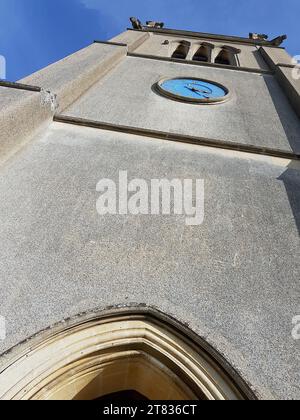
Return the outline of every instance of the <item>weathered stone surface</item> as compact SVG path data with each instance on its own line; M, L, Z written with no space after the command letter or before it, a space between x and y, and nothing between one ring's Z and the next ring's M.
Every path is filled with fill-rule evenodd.
M0 321L6 320L7 338L0 342L0 354L42 330L82 313L114 307L153 307L186 325L210 344L234 367L259 398L300 399L299 342L292 338L293 318L300 314L299 298L300 294L300 162L257 155L176 143L145 137L55 123L51 124L54 109L41 93L0 87L0 282L1 292ZM209 38L208 34L190 39L191 33L175 31L169 33L128 31L111 40L125 45L97 43L23 80L24 83L40 86L58 96L59 110L70 116L173 134L214 140L227 143L223 147L254 146L263 154L265 148L295 154L300 153L299 87L288 64L288 55L281 49L271 48L259 49L253 40L222 36ZM205 220L200 227L185 226L185 216L99 216L96 210L97 199L96 184L103 178L118 180L119 170L127 170L130 178L205 179ZM229 88L232 97L226 103L210 106L191 105L170 100L156 94L152 88L160 78L188 76L220 82ZM155 59L151 55L168 57L174 40L181 41L191 42L188 59L203 40L213 42L215 55L226 42L239 50L240 70L232 70L224 66L183 64ZM148 58L127 57L127 51L145 54Z
M55 102L51 103L47 100L48 92L34 92L4 87L0 87L0 162L4 161L11 155L15 153L40 130L46 127L52 120L55 109Z
M279 48L265 47L261 47L261 51L263 55L263 57L267 57L268 61L271 61L275 66L280 64L284 64L291 65L292 63L291 57L287 52L285 49Z
M77 99L89 88L118 63L127 53L127 48L119 46L94 43L88 47L44 69L36 73L21 80L22 83L33 84L48 89L57 94L59 102L60 110L64 109Z
M231 143L251 145L287 151L300 152L300 122L276 80L274 76L235 71L224 69L201 67L191 65L128 57L116 68L68 109L64 114L98 121L145 128L226 141ZM170 100L156 94L152 88L154 84L163 78L181 77L197 77L218 82L226 86L231 91L231 99L225 103L211 106L204 105L193 105Z
M127 31L111 39L112 42L119 42L127 44L129 53L134 51L144 43L150 36L150 34L146 32Z
M1 315L7 317L8 339L0 344L2 352L39 331L78 313L117 304L142 303L156 307L182 321L221 352L260 396L266 398L299 398L299 342L292 340L292 318L299 313L300 274L299 213L300 169L298 164L278 159L143 138L92 129L53 124L51 128L1 168L0 185L0 255ZM96 185L101 178L117 179L120 169L129 171L129 178L203 178L205 182L205 220L202 226L186 227L183 217L119 216L100 217L96 211Z

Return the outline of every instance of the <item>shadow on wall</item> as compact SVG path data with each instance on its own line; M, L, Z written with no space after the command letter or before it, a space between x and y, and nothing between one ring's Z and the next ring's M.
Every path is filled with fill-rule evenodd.
M260 67L265 69L268 70L269 68L268 64L266 62L262 56L261 52L258 50L257 50L253 52L253 57L254 57L256 61L259 66Z
M290 145L291 150L295 153L300 154L300 121L296 113L293 109L290 103L287 98L274 76L266 75L264 78L266 85L268 89L277 113Z
M300 162L293 161L295 162L291 162L288 168L278 179L284 183L294 217L296 225L297 226L299 235L300 235Z
M281 89L276 79L272 76L265 76L264 78L283 128L289 142L291 150L296 154L300 154L300 121L289 102L284 93ZM277 179L284 183L299 234L300 236L300 162L296 161L292 161L288 167L288 169Z

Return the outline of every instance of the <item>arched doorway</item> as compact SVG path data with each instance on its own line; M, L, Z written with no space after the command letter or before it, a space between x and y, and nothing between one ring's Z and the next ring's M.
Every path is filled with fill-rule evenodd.
M57 326L41 334L19 348L13 350L6 365L0 374L0 398L6 400L91 400L102 399L107 396L123 397L136 396L136 399L161 400L233 400L254 399L255 397L242 380L208 345L183 326L165 315L151 309L142 310L130 308L117 310L81 317Z

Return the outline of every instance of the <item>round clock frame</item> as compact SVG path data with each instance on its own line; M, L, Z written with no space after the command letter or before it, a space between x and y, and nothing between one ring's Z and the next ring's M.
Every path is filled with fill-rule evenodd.
M154 86L155 92L169 99L192 104L205 104L210 105L223 103L229 100L231 95L229 89L223 85L217 82L209 80L192 77L175 77L173 78L164 78L158 81ZM208 98L194 98L186 96L186 97L182 95L171 92L163 88L163 84L168 81L172 81L175 80L186 80L193 81L201 83L207 83L215 86L223 90L225 94L224 96Z

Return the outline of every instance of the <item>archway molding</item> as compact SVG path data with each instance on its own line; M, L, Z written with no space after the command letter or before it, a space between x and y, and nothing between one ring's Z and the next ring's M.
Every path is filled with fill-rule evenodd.
M151 308L120 308L81 316L65 322L39 334L27 342L11 351L7 356L7 362L0 374L0 398L4 400L94 400L117 392L136 391L150 400L232 400L255 399L253 394L244 382L222 357L203 340L175 320Z

